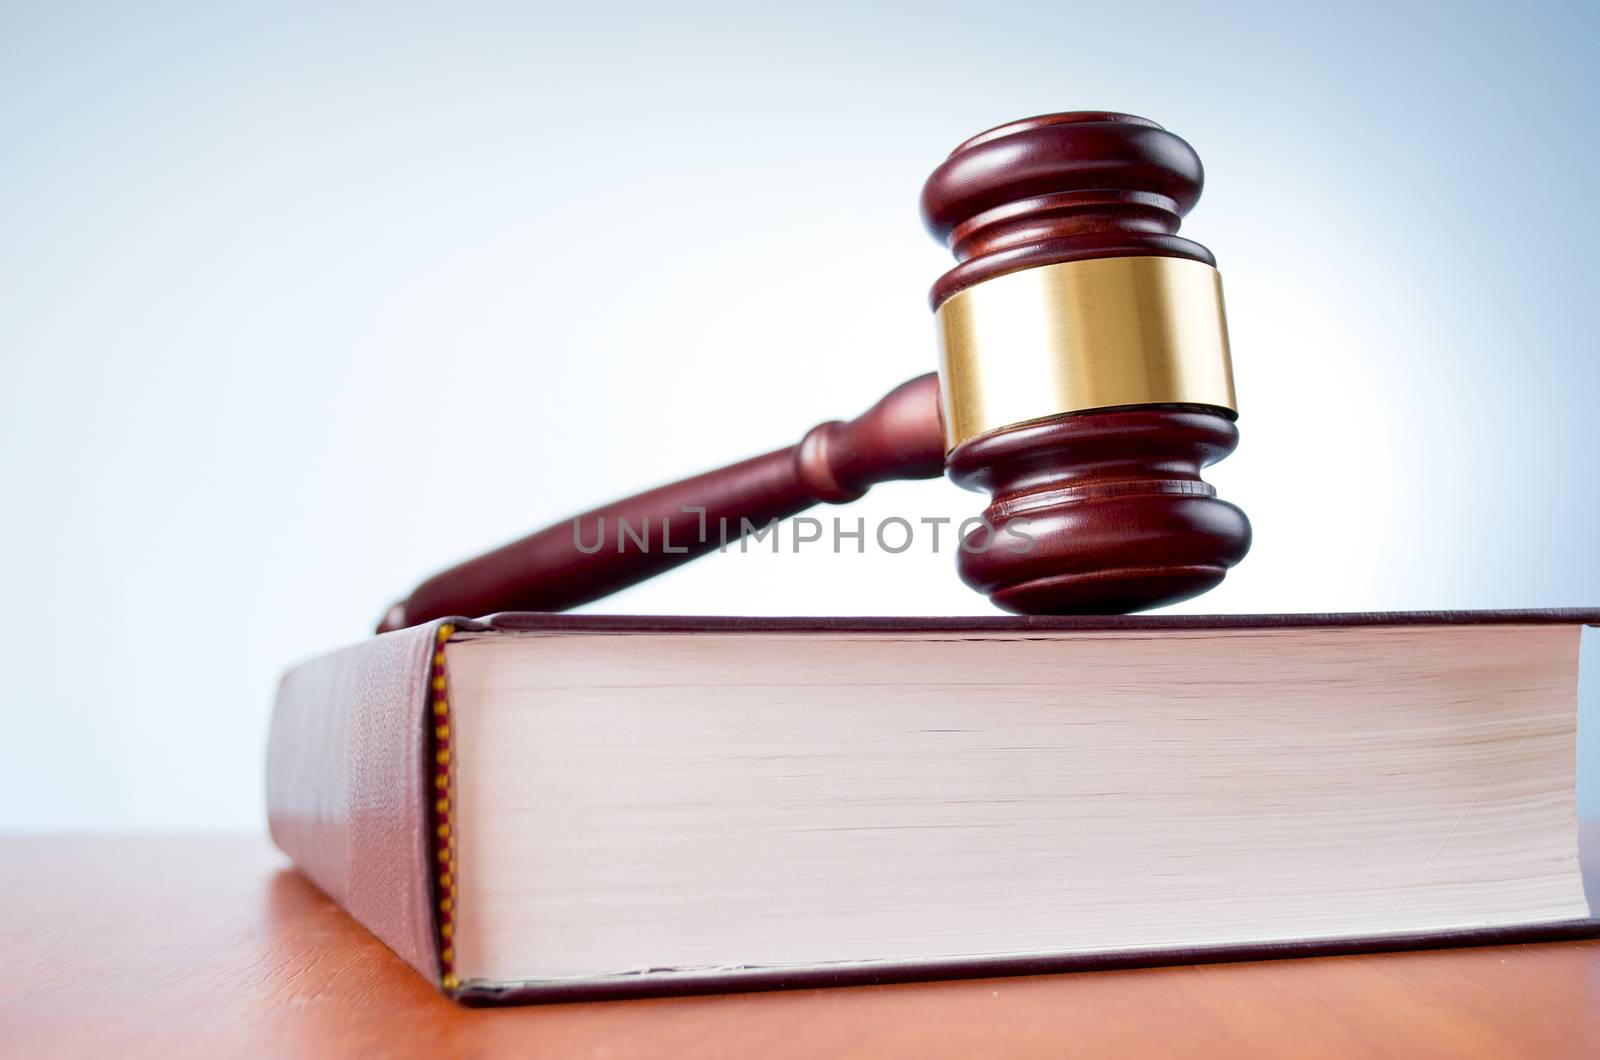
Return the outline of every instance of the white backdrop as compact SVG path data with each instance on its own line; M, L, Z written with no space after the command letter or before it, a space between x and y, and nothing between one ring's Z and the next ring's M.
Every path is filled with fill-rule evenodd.
M4 354L6 739L0 746L0 827L259 827L264 734L276 674L288 663L362 636L389 601L427 572L598 501L795 440L815 420L855 414L893 383L933 367L926 287L949 263L914 214L921 181L953 145L986 126L1042 111L1110 107L1151 116L1192 141L1206 162L1209 186L1184 231L1216 251L1227 286L1244 443L1210 478L1254 520L1255 550L1223 587L1184 611L1600 605L1593 329L1594 14L1580 7L1326 8L997 3L794 8L396 6L240 10L41 7L0 13L0 351ZM988 605L956 581L949 552L714 557L604 603L609 611L702 613L984 613ZM968 516L981 500L939 481L883 487L848 516Z

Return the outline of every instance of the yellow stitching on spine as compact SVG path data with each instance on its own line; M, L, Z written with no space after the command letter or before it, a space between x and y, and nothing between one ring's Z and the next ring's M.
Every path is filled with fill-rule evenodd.
M430 687L433 697L432 712L438 722L432 731L435 768L435 786L439 794L433 805L436 816L435 841L438 869L436 888L438 938L442 988L451 991L458 989L460 982L454 971L454 950L451 942L454 932L455 869L451 759L450 746L451 733L447 692L446 656L443 647L456 630L452 624L443 624L436 633L439 648L433 654L433 671Z

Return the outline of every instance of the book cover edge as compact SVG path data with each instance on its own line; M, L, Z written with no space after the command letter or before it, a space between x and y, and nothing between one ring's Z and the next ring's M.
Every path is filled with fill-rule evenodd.
M509 984L465 983L454 996L464 1005L486 1006L750 992L1118 970L1315 957L1344 956L1586 939L1600 936L1600 917L1587 919L1376 936L1295 940L1173 948L1009 956L972 957L910 962L870 962L790 968L761 968L676 972L650 972L604 978Z

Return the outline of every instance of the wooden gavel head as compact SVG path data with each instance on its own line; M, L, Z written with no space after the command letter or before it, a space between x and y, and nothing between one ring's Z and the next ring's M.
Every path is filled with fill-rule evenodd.
M1242 511L1217 497L1199 471L1232 451L1237 442L1234 395L1219 281L1210 252L1175 233L1203 186L1200 161L1186 142L1147 120L1122 114L1069 112L1007 124L966 141L929 177L921 198L926 223L960 261L932 287L941 348L941 371L902 384L860 418L819 424L798 444L604 506L428 578L386 614L379 631L451 615L478 615L500 610L558 610L583 604L723 546L727 541L820 503L848 503L878 481L939 476L992 495L981 525L966 534L958 563L962 578L1004 609L1033 614L1125 612L1172 603L1214 587L1249 548L1250 527Z
M925 183L921 209L929 230L949 246L959 263L934 284L931 295L941 337L940 390L948 475L959 485L989 491L987 542L970 541L958 560L962 580L1006 610L1034 614L1126 612L1170 604L1213 588L1248 550L1252 531L1242 510L1218 498L1199 472L1237 446L1236 411L1219 278L1209 250L1175 234L1203 188L1201 161L1187 142L1151 121L1121 113L1077 112L1042 116L997 127L963 142Z

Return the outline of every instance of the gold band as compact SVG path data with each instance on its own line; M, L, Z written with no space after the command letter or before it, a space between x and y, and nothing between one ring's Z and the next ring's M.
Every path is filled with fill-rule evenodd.
M952 296L937 310L947 450L989 431L1062 413L1126 405L1184 403L1236 409L1219 273L1213 267L1187 259L1147 256L1085 260L1031 268L983 281Z

